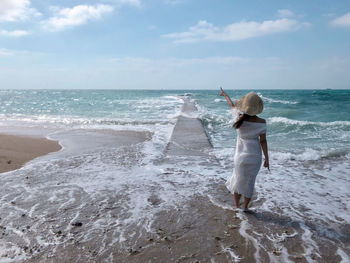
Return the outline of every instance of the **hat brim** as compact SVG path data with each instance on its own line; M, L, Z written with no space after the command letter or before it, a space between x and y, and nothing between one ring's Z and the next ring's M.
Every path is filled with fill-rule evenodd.
M236 108L245 114L252 116L260 114L263 110L263 105L261 109L244 108L243 105L244 99L244 95L241 99L233 101Z

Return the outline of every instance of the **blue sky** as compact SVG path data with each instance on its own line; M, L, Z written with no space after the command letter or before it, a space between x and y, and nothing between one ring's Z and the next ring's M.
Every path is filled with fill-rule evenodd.
M299 89L350 88L350 1L346 0L278 0L216 0L56 0L0 0L0 89L38 88L53 89L69 88L108 89L212 89L222 86L231 89Z

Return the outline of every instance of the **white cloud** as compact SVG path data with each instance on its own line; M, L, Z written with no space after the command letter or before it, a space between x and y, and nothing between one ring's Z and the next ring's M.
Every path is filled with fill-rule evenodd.
M40 16L41 14L35 9L30 7L31 3L30 0L0 0L0 22L10 22L21 21L29 19L31 17L36 16Z
M267 35L276 33L292 31L298 30L300 28L311 24L303 23L293 19L282 18L277 20L269 20L261 22L261 23L253 21L243 21L231 24L220 28L204 20L198 22L197 25L190 27L188 31L163 35L163 37L173 39L175 43L190 43L202 41L235 41Z
M28 31L20 30L9 31L5 30L0 30L0 36L5 36L16 37L20 37L28 35L29 33Z
M342 27L350 27L350 12L340 17L336 18L329 23L333 26Z
M293 12L287 9L282 9L278 10L278 16L284 18L293 17L296 15Z
M61 8L56 8L52 10L56 10L57 14L49 19L44 21L42 21L42 25L49 30L56 31L62 30L68 27L78 26L86 23L91 20L97 20L101 18L103 14L109 13L113 11L114 9L112 6L99 4L94 6L88 5L80 5L70 8Z

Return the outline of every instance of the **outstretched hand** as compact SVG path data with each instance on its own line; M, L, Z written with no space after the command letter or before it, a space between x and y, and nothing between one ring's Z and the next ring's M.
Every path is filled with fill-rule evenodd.
M227 102L231 108L234 108L235 107L229 96L225 93L223 89L220 87L220 96L224 96Z

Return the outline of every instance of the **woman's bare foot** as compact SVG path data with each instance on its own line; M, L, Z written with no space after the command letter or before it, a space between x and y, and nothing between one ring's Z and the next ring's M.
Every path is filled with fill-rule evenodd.
M244 197L243 209L246 210L248 210L248 208L251 198Z
M247 208L244 208L243 211L244 213L251 214L255 214L256 213L256 209L255 208L251 209Z

